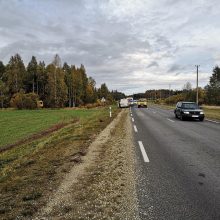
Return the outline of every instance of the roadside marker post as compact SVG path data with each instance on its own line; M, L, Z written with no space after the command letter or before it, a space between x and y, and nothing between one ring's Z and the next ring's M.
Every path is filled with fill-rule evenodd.
M112 116L112 114L111 107L109 107L110 119Z

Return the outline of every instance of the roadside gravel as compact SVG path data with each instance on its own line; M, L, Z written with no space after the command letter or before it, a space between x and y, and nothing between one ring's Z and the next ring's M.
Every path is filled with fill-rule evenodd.
M83 156L78 165L73 167L71 171L66 176L58 189L49 200L47 204L33 219L37 220L38 219L84 219L115 219L132 220L139 219L136 193L135 186L135 170L134 147L132 137L132 129L128 109L123 109L110 125L100 133L100 134L90 146L85 156Z

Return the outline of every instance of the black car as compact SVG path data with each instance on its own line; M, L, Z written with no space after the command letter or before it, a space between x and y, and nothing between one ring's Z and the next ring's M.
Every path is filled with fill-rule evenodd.
M181 120L190 119L200 119L198 120L203 121L205 116L203 110L199 108L199 107L196 103L192 102L178 102L174 111L175 116L176 118L180 118Z

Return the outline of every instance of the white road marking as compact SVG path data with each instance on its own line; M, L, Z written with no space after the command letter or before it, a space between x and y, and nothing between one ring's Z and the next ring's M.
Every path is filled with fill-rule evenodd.
M134 118L132 118L132 122L134 122Z
M157 112L153 111L154 114Z
M131 113L131 118L133 116Z
M220 122L218 122L213 120L205 119L207 121L219 124Z
M134 130L137 134L138 131L136 125L134 125Z
M142 141L138 141L139 146L144 160L144 162L148 162L149 163L150 162L144 147Z
M171 122L176 122L168 118L166 119L169 120Z

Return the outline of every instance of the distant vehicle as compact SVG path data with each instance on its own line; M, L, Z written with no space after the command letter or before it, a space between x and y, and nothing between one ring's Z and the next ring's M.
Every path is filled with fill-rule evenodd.
M125 108L129 107L129 102L127 98L123 98L125 99L120 99L119 104L120 109L121 108Z
M133 97L127 97L127 98L129 105L129 106L133 106Z
M192 102L178 102L174 111L175 116L176 118L180 118L181 120L190 119L200 119L198 120L203 121L205 116L203 110L199 108L199 107L196 103Z
M142 98L138 100L137 103L138 108L143 107L147 108L147 100L144 98Z
M133 100L133 105L137 105L137 100Z

